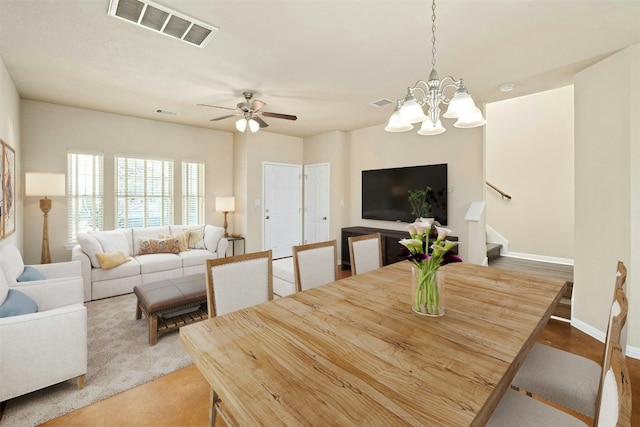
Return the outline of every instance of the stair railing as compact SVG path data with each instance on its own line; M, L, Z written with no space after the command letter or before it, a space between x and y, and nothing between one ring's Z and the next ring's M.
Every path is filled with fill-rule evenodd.
M494 185L490 183L488 181L486 182L487 186L488 186L499 194L502 198L503 199L512 199L512 197L508 194L503 191Z

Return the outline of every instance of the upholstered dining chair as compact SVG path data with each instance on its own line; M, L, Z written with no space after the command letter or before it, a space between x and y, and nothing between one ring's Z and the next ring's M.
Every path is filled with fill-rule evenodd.
M348 237L349 253L351 265L351 271L352 275L362 274L382 267L382 256L381 233L374 233L365 235L355 236Z
M622 336L626 331L626 318L628 310L628 302L625 294L621 287L616 287L613 302L611 306L602 365L584 357L541 344L535 344L512 382L513 386L533 396L537 396L595 419L599 392L604 374L603 367L609 363L608 359L612 348L626 341Z
M602 391L597 402L597 414L594 426L599 427L631 427L632 395L628 369L621 347L616 345L611 348L609 362L604 368L605 375L602 385ZM486 426L492 427L515 426L521 427L554 426L570 427L575 426L588 426L584 422L559 409L513 390L509 389L499 404Z
M297 293L308 289L329 283L337 280L337 248L336 239L329 241L296 246L292 247L294 270L294 275Z
M206 260L206 287L209 318L221 315L261 303L273 299L272 270L272 252L266 251L229 257Z

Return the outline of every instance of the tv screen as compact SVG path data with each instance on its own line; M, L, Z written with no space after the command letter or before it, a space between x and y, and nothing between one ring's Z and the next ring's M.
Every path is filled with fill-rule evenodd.
M416 219L408 199L410 191L424 190L428 187L432 188L427 194L427 202L431 204L431 212L423 217L432 217L442 225L447 225L447 164L439 164L437 165L430 165L362 171L362 218L380 220L412 223Z

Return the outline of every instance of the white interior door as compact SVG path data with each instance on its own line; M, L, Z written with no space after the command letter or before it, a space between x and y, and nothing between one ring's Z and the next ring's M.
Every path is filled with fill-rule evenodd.
M302 238L302 209L301 200L302 186L301 182L302 170L301 165L267 163L263 163L263 208L264 250L271 249L273 258L292 256L292 246L301 244Z
M322 164L306 165L304 168L304 231L305 243L315 243L329 240L329 223L330 201L330 163L324 163Z

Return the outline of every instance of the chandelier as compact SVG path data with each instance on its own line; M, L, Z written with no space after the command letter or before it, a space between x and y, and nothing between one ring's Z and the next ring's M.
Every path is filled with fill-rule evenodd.
M385 130L389 132L404 132L414 129L414 124L422 122L421 126L417 133L421 135L437 135L446 131L440 120L440 104L448 104L447 110L441 117L458 119L453 125L458 128L471 128L485 125L486 121L465 87L463 79L456 80L449 75L440 80L435 68L436 38L435 33L436 27L435 0L432 0L432 68L428 81L418 80L413 87L408 87L406 96L402 99L397 100L396 108L390 118ZM445 97L445 90L456 88L452 98ZM429 113L424 113L423 108L427 104ZM417 99L416 94L422 97Z

